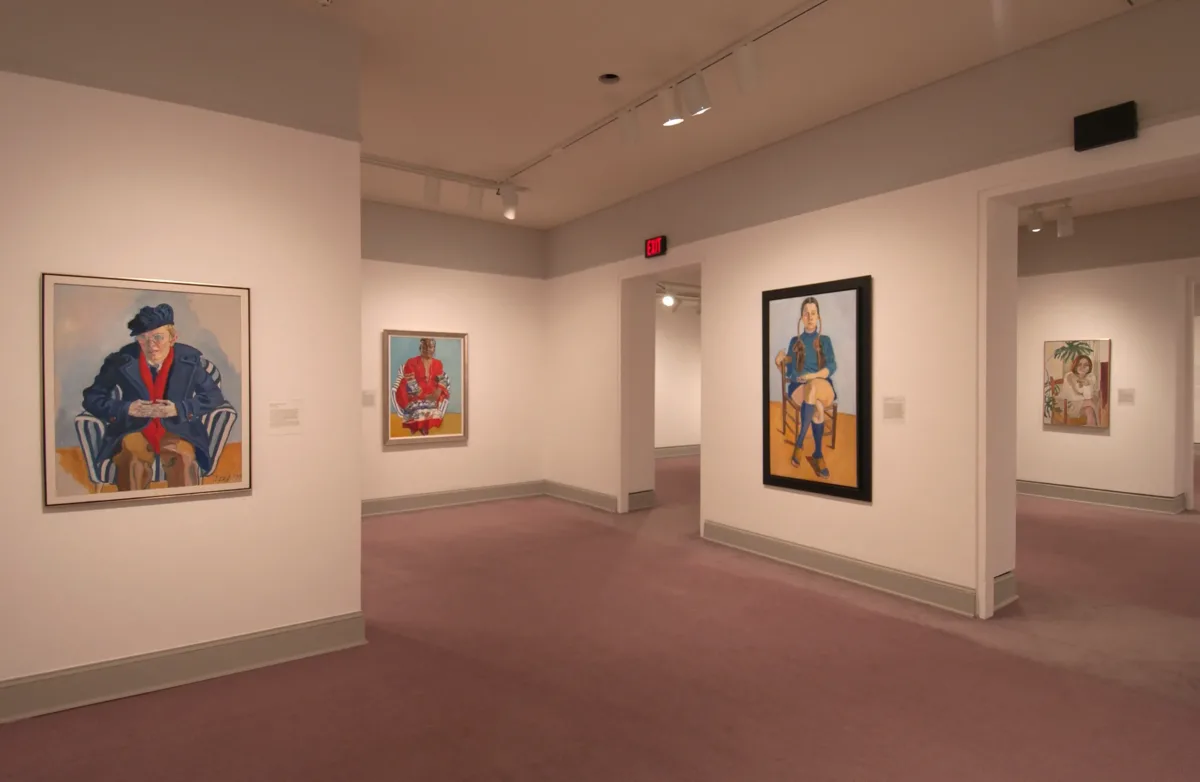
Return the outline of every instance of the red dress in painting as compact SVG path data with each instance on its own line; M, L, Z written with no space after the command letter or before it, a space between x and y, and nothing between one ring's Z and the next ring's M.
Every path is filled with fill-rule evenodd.
M430 430L441 426L449 398L449 382L441 361L436 358L424 359L420 356L414 356L406 361L395 384L394 393L397 406L404 420L404 425L413 433L429 434Z

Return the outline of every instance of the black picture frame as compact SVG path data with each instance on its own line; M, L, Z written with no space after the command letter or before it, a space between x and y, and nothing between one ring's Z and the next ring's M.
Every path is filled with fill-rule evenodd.
M872 341L873 281L870 275L765 291L762 295L762 465L764 485L868 503L872 501L873 469L872 451L873 377L873 358ZM810 480L773 473L771 463L771 443L782 434L773 430L771 411L771 389L773 383L782 383L779 369L775 363L775 356L780 347L772 344L771 333L770 306L772 302L848 291L856 292L856 335L855 368L857 485L852 486L829 483L814 477ZM781 414L787 407L781 406Z

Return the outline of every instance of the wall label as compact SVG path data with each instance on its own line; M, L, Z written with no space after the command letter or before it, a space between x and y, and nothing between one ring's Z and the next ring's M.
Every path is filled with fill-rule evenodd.
M271 434L278 435L294 435L302 432L302 400L292 400L284 402L268 402L268 429Z
M904 397L884 397L883 402L883 418L887 420L904 421L906 412Z
M1117 404L1120 406L1133 406L1135 403L1135 389L1129 388L1117 389Z

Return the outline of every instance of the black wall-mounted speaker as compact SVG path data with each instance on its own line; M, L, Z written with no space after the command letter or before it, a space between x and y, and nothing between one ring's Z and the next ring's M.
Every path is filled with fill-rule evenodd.
M1074 117L1074 149L1080 152L1138 138L1138 122L1137 105L1134 100L1101 109Z

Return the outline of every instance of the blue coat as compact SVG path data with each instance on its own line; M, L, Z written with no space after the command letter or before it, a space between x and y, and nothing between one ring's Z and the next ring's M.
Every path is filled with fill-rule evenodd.
M96 455L97 462L110 458L118 451L123 437L146 427L152 419L129 416L128 409L135 400L149 400L150 395L140 375L139 358L141 347L136 343L130 343L105 359L92 385L83 391L83 408L105 424L104 434ZM201 352L188 345L176 343L165 391L165 399L175 404L178 416L161 419L166 431L179 437L193 446L202 473L210 468L209 435L201 418L226 402L221 389L208 373Z

